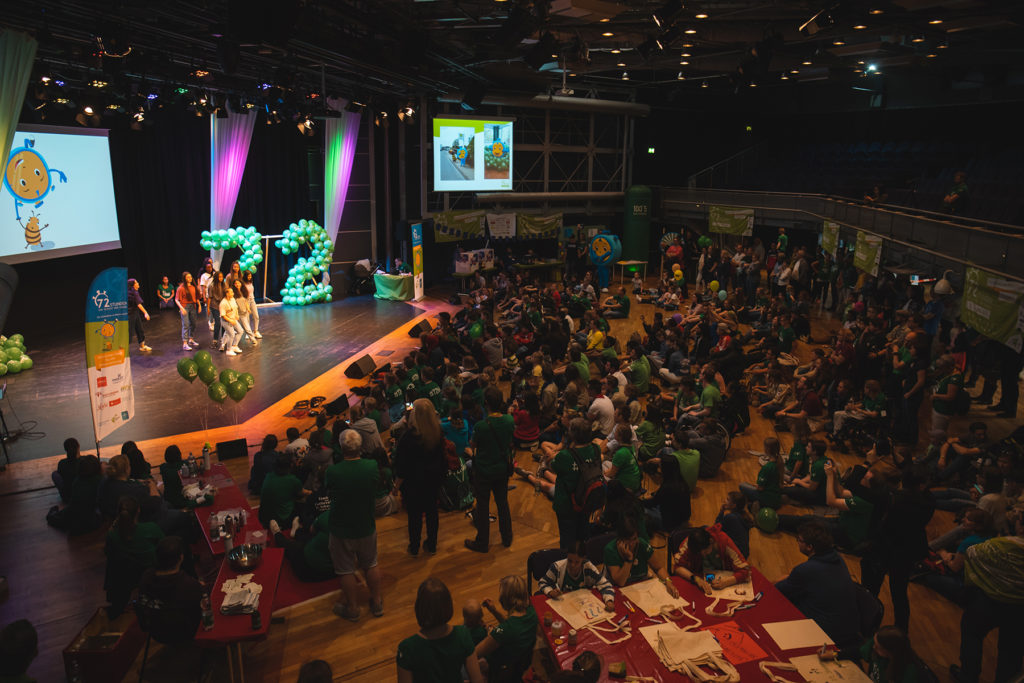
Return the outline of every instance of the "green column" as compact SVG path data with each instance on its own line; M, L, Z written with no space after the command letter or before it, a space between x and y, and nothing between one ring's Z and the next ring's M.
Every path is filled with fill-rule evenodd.
M646 186L639 185L629 187L625 192L625 198L622 243L622 260L647 260L650 240L650 218L652 210L652 190Z

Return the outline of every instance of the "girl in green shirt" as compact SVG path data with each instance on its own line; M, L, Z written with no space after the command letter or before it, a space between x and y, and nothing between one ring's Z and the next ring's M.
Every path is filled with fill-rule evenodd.
M779 440L775 437L769 437L764 439L765 460L760 469L755 487L748 483L740 483L739 488L746 498L761 505L775 509L781 506L782 487L785 465L782 458Z

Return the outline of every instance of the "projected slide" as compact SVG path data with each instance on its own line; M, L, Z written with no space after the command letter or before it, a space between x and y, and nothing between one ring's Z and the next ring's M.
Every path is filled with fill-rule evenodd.
M512 189L512 137L513 123L509 120L454 118L437 118L433 119L434 191L491 191Z
M16 131L11 151L4 166L3 191L0 195L0 261L12 263L53 258L120 247L107 131L21 125Z

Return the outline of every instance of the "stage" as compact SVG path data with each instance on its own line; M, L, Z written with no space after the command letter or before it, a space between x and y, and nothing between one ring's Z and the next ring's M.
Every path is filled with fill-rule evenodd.
M137 351L137 343L132 339L131 368L135 400L135 419L110 434L102 444L104 458L113 454L110 449L128 440L142 441L186 433L240 425L329 371L346 364L358 352L382 340L384 348L374 350L379 364L402 357L390 354L386 337L397 330L409 342L405 331L413 319L431 309L431 303L381 301L369 295L302 307L261 306L259 330L264 337L256 347L242 343L243 354L232 358L210 348L211 334L203 313L197 331L198 349L211 350L217 370L229 369L254 374L255 386L239 404L228 398L220 405L208 397L205 385L198 379L190 384L178 375L175 365L180 358L193 355L182 350L180 318L176 310L151 311L152 320L146 324L146 342L155 350L145 354ZM22 374L6 376L7 388L1 406L10 432L25 431L7 444L12 464L61 454L63 440L72 435L79 440L84 452L95 452L85 364L83 330L68 330L67 340L27 350L35 362L34 368ZM333 382L317 389L331 401L344 387ZM293 420L303 430L310 421ZM271 417L283 417L290 405Z

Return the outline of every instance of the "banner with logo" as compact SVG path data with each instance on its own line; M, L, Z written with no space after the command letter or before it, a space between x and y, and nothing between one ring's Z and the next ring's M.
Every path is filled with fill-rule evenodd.
M517 214L517 233L519 237L524 239L537 238L553 238L557 236L563 226L563 213L556 213L547 215L533 215Z
M414 293L413 300L418 301L422 300L424 296L424 281L423 268L424 264L423 247L423 234L422 223L411 223L412 248L413 266L412 270L414 287Z
M1007 345L1019 353L1022 347L1022 334L1024 334L1024 283L1004 279L985 271L975 268L967 268L961 317L965 323L985 336Z
M858 231L853 260L855 267L873 276L877 276L879 267L882 248L882 238Z
M466 239L483 238L484 232L485 211L481 210L458 211L451 210L434 214L435 242L451 242Z
M835 258L838 248L839 236L839 225L830 221L823 221L821 240L821 249Z
M511 239L516 237L516 214L512 213L497 214L489 213L486 216L489 234L492 238L499 239Z
M97 442L134 417L134 398L129 356L129 327L127 317L127 270L123 268L109 268L98 274L94 279L87 294L86 309L85 338L89 390L95 437Z
M754 209L710 205L709 210L709 232L748 236L752 235L754 220Z

